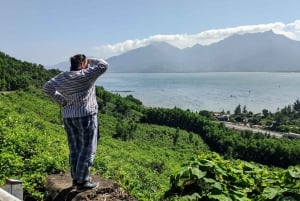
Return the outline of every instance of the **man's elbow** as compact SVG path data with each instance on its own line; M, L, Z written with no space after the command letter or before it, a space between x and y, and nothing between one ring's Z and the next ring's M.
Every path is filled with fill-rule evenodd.
M99 59L98 61L100 66L108 68L107 67L109 66L108 62L103 59Z
M45 93L46 93L47 90L48 92L48 85L49 84L45 83L42 88Z
M51 95L51 90L52 92L50 84L48 83L50 82L46 82L43 86L43 89L44 93L49 94L47 95Z

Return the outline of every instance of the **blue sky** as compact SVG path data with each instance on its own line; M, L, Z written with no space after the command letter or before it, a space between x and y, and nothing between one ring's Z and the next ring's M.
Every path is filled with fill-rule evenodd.
M293 40L300 40L300 1L296 0L84 0L0 0L0 22L1 26L0 33L0 51L4 52L15 58L44 65L51 65L67 60L74 54L80 53L101 58L107 58L138 47L144 46L154 41L165 41L180 48L191 46L197 43L207 45L225 38L233 34L239 34L272 30L276 33L285 35Z

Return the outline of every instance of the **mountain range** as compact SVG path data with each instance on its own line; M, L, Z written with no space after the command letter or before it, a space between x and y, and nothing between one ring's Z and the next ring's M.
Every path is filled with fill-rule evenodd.
M198 44L192 47L180 49L165 42L154 42L147 46L141 47L124 53L120 55L111 57L106 59L110 65L109 72L128 73L160 73L195 72L263 72L286 71L300 71L300 42L288 38L283 35L275 34L272 30L267 32L257 33L237 34L213 44L204 46ZM63 70L68 70L69 66L69 62L64 62L57 65L48 67L49 68L57 68Z

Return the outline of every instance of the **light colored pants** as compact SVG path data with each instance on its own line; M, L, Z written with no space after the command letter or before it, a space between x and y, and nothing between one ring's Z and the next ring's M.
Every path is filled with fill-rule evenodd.
M67 134L69 148L70 152L69 159L71 170L71 175L73 180L82 181L89 181L89 171L94 159L95 154L97 146L98 134L98 123L97 114L93 115L76 118L64 118L64 127Z

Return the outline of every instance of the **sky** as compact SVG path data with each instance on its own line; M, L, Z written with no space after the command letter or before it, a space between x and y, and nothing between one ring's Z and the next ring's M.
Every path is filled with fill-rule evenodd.
M112 56L121 54L127 51L144 46L156 41L165 41L179 48L191 47L196 44L207 45L221 40L233 34L239 34L260 32L272 30L276 33L285 35L291 39L300 41L300 0L294 0L84 0L0 0L0 51L18 59L47 66L66 61L75 54L82 53L88 56L107 59Z

